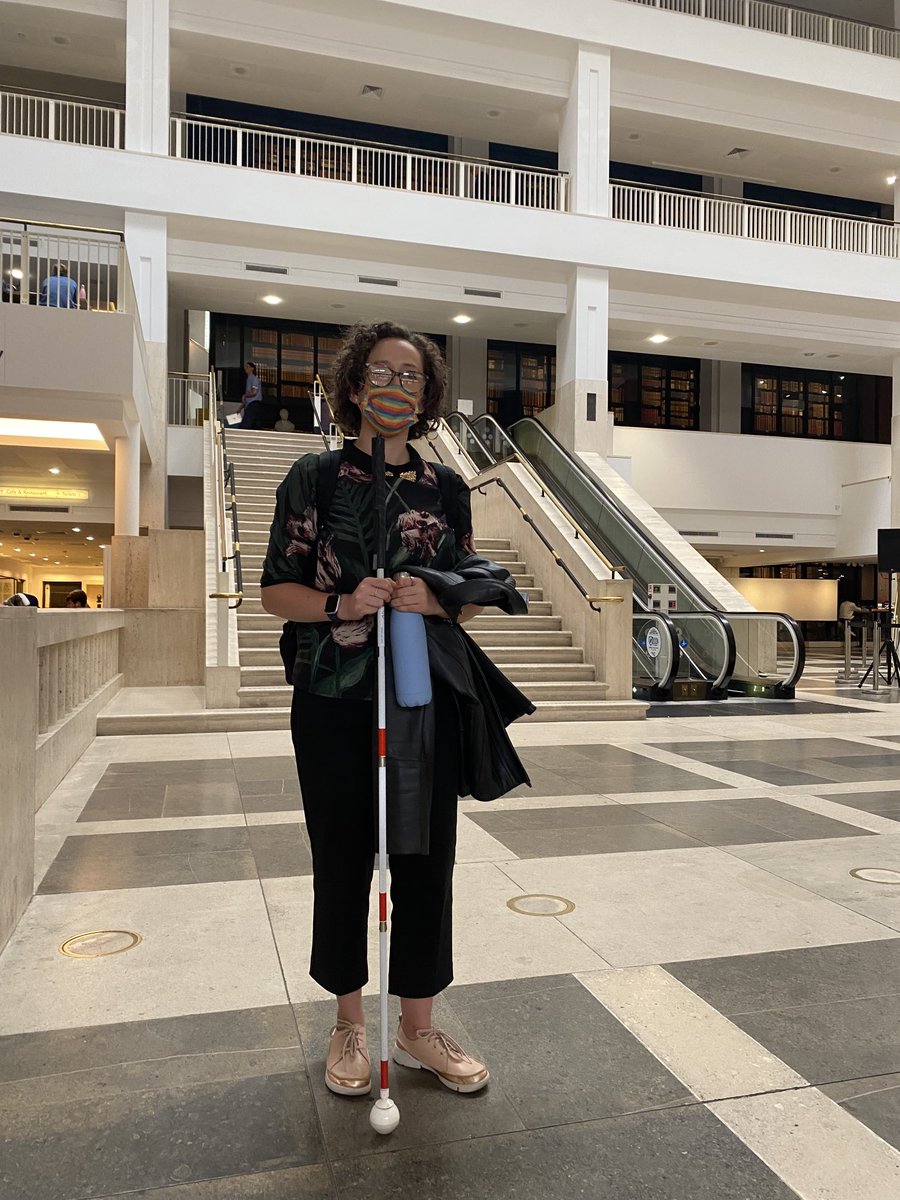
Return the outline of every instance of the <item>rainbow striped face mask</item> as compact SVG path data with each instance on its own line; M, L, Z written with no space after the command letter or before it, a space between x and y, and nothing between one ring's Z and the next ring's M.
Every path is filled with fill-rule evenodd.
M417 398L410 396L398 386L376 387L369 385L358 401L360 409L373 428L386 437L394 436L411 427L417 420L419 411Z

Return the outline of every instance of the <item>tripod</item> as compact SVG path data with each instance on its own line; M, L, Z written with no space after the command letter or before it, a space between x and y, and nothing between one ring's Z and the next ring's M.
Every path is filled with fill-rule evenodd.
M884 628L880 619L876 616L873 625L873 646L871 663L859 683L858 688L862 688L874 671L872 690L877 692L883 677L889 687L896 678L900 683L900 660L892 634L893 625L888 621ZM883 657L887 675L882 677L881 662ZM883 632L886 636L882 637Z

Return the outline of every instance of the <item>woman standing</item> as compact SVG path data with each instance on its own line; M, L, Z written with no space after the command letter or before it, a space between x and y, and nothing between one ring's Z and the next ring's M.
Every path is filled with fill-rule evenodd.
M364 1022L361 991L367 980L367 915L376 844L373 816L373 698L375 669L374 616L381 607L439 617L448 616L422 579L396 576L411 564L447 571L472 552L469 490L457 476L454 527L448 522L437 472L408 445L435 426L443 401L446 375L440 352L430 340L390 322L355 325L347 337L334 363L336 417L345 433L358 436L355 443L346 443L325 518L320 524L317 508L318 455L308 455L294 464L280 488L260 590L264 610L297 623L297 652L293 674L292 733L313 860L314 903L311 977L337 997L337 1019L330 1036L325 1075L327 1088L340 1095L367 1095L372 1088ZM448 695L434 687L436 739L428 853L390 855L392 918L389 991L400 997L401 1018L392 1057L403 1065L433 1072L452 1091L475 1092L487 1084L489 1070L432 1023L432 999L452 981L452 879L456 839L458 761L457 724ZM387 579L373 577L372 444L377 433L384 437L387 484ZM458 619L465 621L480 610L468 605Z

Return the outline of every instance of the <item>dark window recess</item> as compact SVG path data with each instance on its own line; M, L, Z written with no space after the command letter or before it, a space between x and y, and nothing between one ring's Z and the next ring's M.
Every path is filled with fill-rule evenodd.
M488 157L494 161L520 166L541 168L549 170L558 170L558 154L554 151L523 147L491 142L488 149Z
M742 433L882 443L890 443L891 397L892 381L886 377L794 368L744 364L742 372Z
M609 406L616 424L647 427L695 430L699 428L699 403L700 361L691 359L645 355L630 355L616 352L609 355Z
M189 94L186 98L186 113L214 118L227 122L237 122L283 128L326 138L331 137L380 143L424 150L442 154L449 150L448 135L281 109Z
M866 219L871 218L878 219L884 216L883 206L879 202L813 193L746 182L743 186L744 198L767 204L784 205L805 209L831 213Z
M638 184L654 187L669 188L692 191L703 191L703 176L684 172L615 161L611 161L609 168L610 180Z
M312 407L310 401L316 375L320 376L329 393L332 386L332 366L343 337L341 328L330 324L272 319L259 319L237 315L213 313L211 317L211 367L221 372L223 396L226 401L240 401L245 383L243 364L248 361L255 361L262 388L266 424L271 427L277 419L280 407L288 408L290 420L302 431L312 430ZM441 335L428 334L442 352L446 354L446 337Z
M536 416L555 401L555 388L556 349L552 346L500 341L487 341L487 411L505 428L521 418Z

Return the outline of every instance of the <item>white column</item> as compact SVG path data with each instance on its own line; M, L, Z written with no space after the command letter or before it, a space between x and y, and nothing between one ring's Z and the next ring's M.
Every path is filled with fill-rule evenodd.
M892 375L892 409L891 432L891 489L890 494L891 528L900 528L900 356L893 358Z
M580 266L574 270L569 283L566 315L559 320L557 336L557 385L555 405L545 413L545 422L568 449L578 451L595 451L605 456L611 451L608 424L608 351L609 299L608 271Z
M167 156L169 148L170 84L169 49L169 0L127 0L126 17L126 94L125 143L126 149Z
M579 46L574 61L568 100L561 121L559 139L559 168L569 173L569 209L574 212L605 216L609 214L610 100L610 53L608 49Z
M145 464L142 491L141 525L159 529L166 524L166 442L167 435L166 398L168 359L167 244L166 217L138 212L126 212L124 216L125 248L134 288L138 319L144 336L147 368L145 401L138 404L138 413L150 460Z
M115 439L115 467L114 532L116 536L138 536L140 521L140 449L141 443L140 428L137 422L126 421L126 434Z

